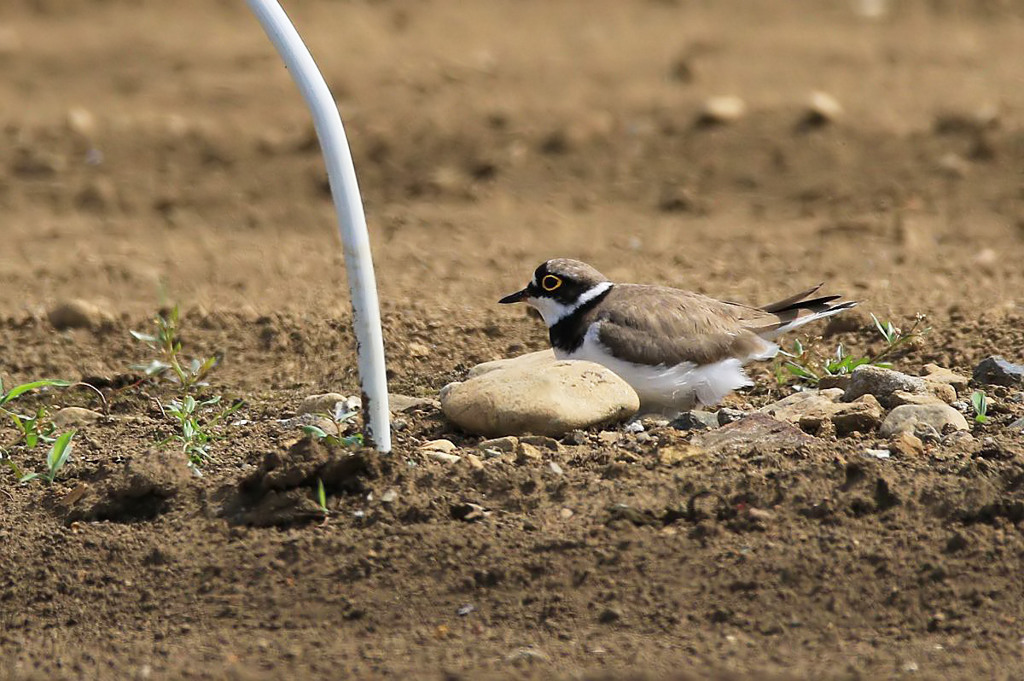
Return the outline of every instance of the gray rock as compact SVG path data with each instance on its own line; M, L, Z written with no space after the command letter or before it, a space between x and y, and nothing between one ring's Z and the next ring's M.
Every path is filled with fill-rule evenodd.
M1024 432L1024 417L1018 419L1010 424L1009 424L1008 428L1015 431Z
M754 413L740 420L715 430L700 434L695 437L692 444L695 449L713 453L723 453L727 454L746 453L754 449L762 452L792 450L819 441L792 425L772 418L764 413Z
M864 395L870 394L877 398L883 406L890 406L892 394L897 391L908 393L926 393L928 386L924 379L907 375L893 370L869 365L863 365L852 372L849 384L842 396L842 401L851 402Z
M960 412L945 404L936 404L932 405L904 405L897 407L891 411L882 424L880 432L880 437L889 438L901 432L910 432L920 437L920 426L930 426L939 433L943 432L944 428L951 427L957 430L968 430L969 426L965 418Z
M593 363L555 360L549 351L493 363L481 371L479 367L470 372L471 377L466 382L449 384L441 392L440 399L443 412L450 421L466 431L492 437L508 435L530 434L560 437L573 430L621 421L635 414L639 408L639 398L628 384L607 368Z
M683 413L669 424L673 428L684 431L691 430L702 430L711 429L719 427L718 417L717 414L700 410L692 410Z
M982 385L993 385L1014 386L1024 384L1024 366L1010 362L999 356L992 356L981 361L975 368L973 372L973 380Z
M716 414L717 422L720 427L739 420L748 415L747 412L738 409L728 408L721 408Z

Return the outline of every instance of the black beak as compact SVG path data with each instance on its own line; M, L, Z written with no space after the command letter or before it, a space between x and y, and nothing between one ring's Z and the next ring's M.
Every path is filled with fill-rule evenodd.
M521 290L507 296L506 296L499 301L499 304L510 304L524 301L529 295L528 287Z

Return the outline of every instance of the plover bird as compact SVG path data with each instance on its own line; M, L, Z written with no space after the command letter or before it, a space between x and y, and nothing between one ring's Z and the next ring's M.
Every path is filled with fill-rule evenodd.
M774 303L758 307L717 300L703 295L668 287L613 283L586 262L559 258L541 264L527 287L498 301L503 304L525 302L538 310L548 328L551 346L559 359L587 360L603 365L627 381L638 393L643 411L671 414L694 408L697 404L712 406L736 388L753 385L743 368L748 362L772 358L780 351L773 338L808 323L852 308L857 302L839 300L841 296L812 297L821 285Z

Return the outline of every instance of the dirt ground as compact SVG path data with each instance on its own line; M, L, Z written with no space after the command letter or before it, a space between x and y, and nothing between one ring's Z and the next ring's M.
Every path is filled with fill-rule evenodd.
M990 424L974 426L974 437L931 444L923 455L871 459L877 436L821 437L790 447L757 446L666 464L658 452L684 447L690 435L671 429L573 433L537 463L499 456L480 467L437 462L417 450L423 441L445 437L468 453L480 439L457 431L430 407L397 416L393 455L359 454L327 481L329 516L321 522L309 478L279 496L306 501L277 516L251 511L283 458L337 462L288 424L304 396L329 391L359 394L345 277L324 170L306 109L276 54L241 0L5 0L0 14L0 374L8 386L42 377L88 378L104 392L111 416L80 429L72 461L52 486L0 473L0 677L16 679L309 678L1021 678L1024 674L1024 437L1006 426L1024 414L1020 388L990 389ZM932 331L895 365L915 375L930 361L967 375L985 355L1024 361L1024 7L1013 0L905 0L877 19L863 16L857 3L668 0L294 1L286 3L339 101L351 142L371 229L393 392L429 398L476 363L545 347L540 321L495 300L521 287L539 262L558 255L586 259L615 280L669 284L745 302L768 302L819 281L861 302L861 313L838 339L858 354L877 346L867 312L906 326L921 312ZM131 378L153 353L128 334L172 302L182 305L185 355L224 354L207 393L243 400L195 478L172 448L154 445L173 431L161 409L175 389ZM46 312L74 297L97 304L111 317L91 328L56 331ZM698 124L704 100L721 94L743 97L747 115L724 126ZM101 408L94 393L77 389L29 394L18 404ZM758 406L784 394L766 365L754 371L759 385L730 402ZM827 92L844 107L840 118L818 126L805 115L814 91ZM103 501L81 512L81 494ZM0 444L15 440L4 423Z

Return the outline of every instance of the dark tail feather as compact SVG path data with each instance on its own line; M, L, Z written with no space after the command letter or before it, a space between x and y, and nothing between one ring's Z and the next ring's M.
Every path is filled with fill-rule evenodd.
M838 295L826 296L810 299L806 297L816 292L822 285L818 285L809 290L781 301L764 306L762 310L773 314L778 318L778 322L755 328L750 330L764 337L770 338L794 329L816 320L834 315L858 305L856 301L844 301L837 304L831 304L842 297Z
M761 309L767 312L773 313L788 309L795 304L806 299L811 295L817 292L824 284L819 282L819 284L807 290L785 299L762 306Z

